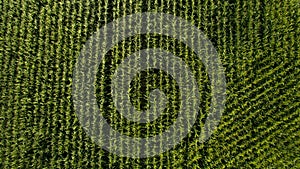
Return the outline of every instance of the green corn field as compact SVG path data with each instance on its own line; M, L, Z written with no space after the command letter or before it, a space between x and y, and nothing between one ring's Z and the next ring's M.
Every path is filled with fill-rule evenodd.
M300 0L292 0L150 0L137 1L133 0L67 0L63 1L51 0L1 0L0 5L0 19L1 23L0 36L0 128L0 168L116 168L194 168L300 168ZM168 51L182 60L188 65L198 85L200 106L197 117L188 134L177 144L170 149L157 155L144 158L135 158L118 155L102 148L86 131L76 111L72 92L75 88L74 70L79 61L79 57L85 45L93 34L103 27L119 18L143 12L162 13L182 18L201 30L214 47L222 64L226 81L226 97L224 110L216 128L208 139L202 143L199 139L201 131L212 105L212 83L205 66L192 49L181 41L172 37L157 33L138 34L127 38L114 45L105 55L104 59L99 65L94 84L97 103L100 111L95 112L103 115L111 128L129 137L138 138L152 137L168 130L178 117L181 92L177 81L168 73L155 69L148 69L140 72L131 81L129 95L132 105L139 111L151 108L149 96L152 90L159 89L164 93L167 99L166 108L156 120L146 123L131 122L119 113L113 100L111 83L118 66L131 54L147 48L160 48ZM93 126L96 121L88 123ZM82 107L86 112L88 108ZM86 76L91 74L86 71Z

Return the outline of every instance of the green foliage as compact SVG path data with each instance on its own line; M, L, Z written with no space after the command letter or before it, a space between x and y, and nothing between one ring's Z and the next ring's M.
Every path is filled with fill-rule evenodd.
M135 1L131 0L101 1L80 0L76 1L55 1L51 0L37 1L13 1L5 0L0 3L1 12L0 47L0 103L1 107L0 112L0 168L223 168L227 167L240 168L299 168L300 160L300 115L300 69L300 28L300 3L296 0L260 0L216 1L212 0L164 1ZM182 17L191 22L204 32L216 48L225 68L227 84L227 93L226 108L218 127L210 139L204 143L199 143L200 128L203 123L210 105L210 89L208 77L200 61L195 59L194 53L187 47L174 39L158 35L144 35L132 37L120 43L106 55L107 59L103 70L99 67L97 83L97 101L112 127L130 136L143 137L156 134L167 128L176 118L176 110L178 90L173 79L162 73L152 70L140 73L132 83L131 100L138 109L146 109L149 92L155 88L165 89L170 102L165 118L146 125L132 124L118 115L109 96L109 81L118 63L128 54L146 47L161 47L184 59L193 70L199 86L201 97L201 108L199 117L190 134L174 148L156 157L141 159L123 158L103 150L86 135L76 117L72 101L72 78L73 68L82 46L97 29L117 18L130 14L147 11L167 13Z

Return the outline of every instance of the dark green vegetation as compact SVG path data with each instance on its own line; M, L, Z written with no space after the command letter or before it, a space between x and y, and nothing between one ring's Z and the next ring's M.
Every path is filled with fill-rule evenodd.
M162 168L215 168L232 167L239 168L243 166L249 168L300 168L300 101L300 44L300 3L296 0L261 0L217 1L211 0L195 1L191 0L140 1L125 0L109 1L91 1L87 0L57 1L48 0L38 1L29 0L23 1L4 0L0 2L1 27L0 32L0 106L0 168ZM210 90L208 78L202 64L193 59L193 52L176 40L158 35L145 35L132 37L119 44L106 55L108 59L105 68L98 73L97 94L99 105L110 107L113 104L107 95L109 87L109 78L116 66L126 54L148 47L162 47L185 59L189 65L194 65L195 71L201 94L201 114L191 133L175 148L156 157L143 159L122 158L104 151L90 140L81 127L75 114L71 96L72 84L72 70L82 47L92 33L105 24L124 15L146 11L167 13L182 17L194 24L206 34L217 50L225 69L227 84L227 93L226 108L218 127L210 139L202 144L198 142L199 128L209 107L210 97ZM165 89L172 103L166 117L147 125L132 124L121 119L117 114L105 107L103 112L113 127L131 136L142 137L156 134L168 127L176 117L177 93L176 84L171 77L155 70L150 70L133 81L131 96L133 104L139 109L147 109L147 92L141 91L139 85L148 85L149 89L160 88ZM162 76L166 78L159 83L155 80Z

